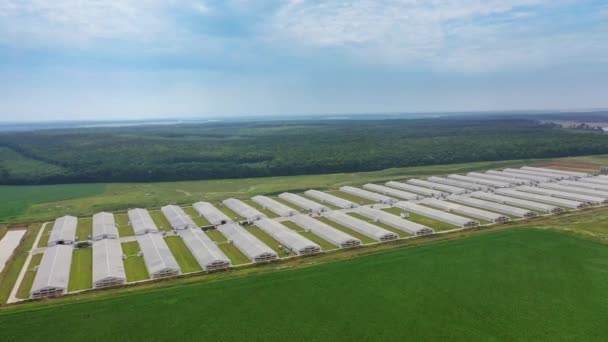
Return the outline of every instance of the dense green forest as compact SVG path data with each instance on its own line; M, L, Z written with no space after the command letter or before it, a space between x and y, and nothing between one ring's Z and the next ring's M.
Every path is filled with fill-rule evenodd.
M397 167L530 158L556 157L608 153L608 135L562 130L531 120L516 118L469 118L407 120L347 121L298 121L246 123L242 122L112 128L48 130L5 133L0 134L0 184L41 184L87 182L140 182L253 177L364 171Z

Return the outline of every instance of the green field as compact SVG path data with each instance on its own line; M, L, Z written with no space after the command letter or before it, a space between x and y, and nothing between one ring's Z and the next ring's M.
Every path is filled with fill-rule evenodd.
M518 166L534 163L539 160L515 160L509 161L485 162L387 169L381 171L316 175L273 177L218 180L146 183L75 184L71 185L36 186L0 186L0 198L11 198L11 201L0 202L0 221L50 220L69 213L80 217L90 215L102 211L125 211L129 208L141 207L146 208L158 208L169 203L188 205L201 200L214 203L230 197L246 199L258 194L272 195L285 191L301 192L307 189L332 190L344 185L359 185L371 182L382 182L390 180L403 180L408 178L457 173L496 168ZM603 164L608 161L608 155L554 159L559 160Z
M284 250L278 248L278 246L282 244L266 233L257 227L252 225L245 228L249 231L249 232L276 252L278 253L279 257L292 256L296 254L292 252L286 254Z
M317 244L324 250L330 250L338 248L333 244L316 235L311 232L304 231L304 229L293 222L289 221L284 221L280 223L297 232L304 237Z
M149 213L155 223L160 231L171 231L172 229L171 225L170 224L166 218L160 210L150 210Z
M187 247L181 237L177 236L169 236L164 239L181 269L182 273L186 273L199 271L203 270L199 264Z
M5 341L92 340L210 340L233 341L252 340L383 341L511 341L604 340L608 330L605 320L608 315L608 248L603 244L550 231L527 229L515 229L476 235L471 237L412 248L404 248L349 260L263 274L219 282L197 283L148 291L110 298L53 306L24 306L0 311L1 337Z
M272 218L276 218L280 216L271 211L267 209L265 209L260 205L253 201L249 199L250 200L244 200L245 203L255 208L259 211L266 215L267 217Z
M118 227L118 232L120 237L131 236L135 235L134 234L133 228L129 224L129 218L127 214L116 214L115 216L114 214L115 221Z
M4 270L0 274L0 303L5 303L7 300L27 257L29 251L32 247L36 237L41 227L41 224L33 224L23 228L28 228L22 242L16 249L13 256L5 266Z
M327 224L352 236L359 239L364 244L372 243L377 242L377 241L367 236L336 223L324 217L316 217L316 219Z
M92 232L92 217L87 217L83 218L79 218L76 233L79 242L80 241L84 241L89 240L89 237L91 237L93 233Z
M38 253L40 254L33 255L28 266L28 268L22 281L17 292L17 297L23 299L29 298L31 289L37 272L36 267L40 265L44 253Z
M354 213L349 213L347 214L356 218L374 225L399 235L399 237L403 238L404 237L409 237L413 235L383 223L373 221L373 220L368 218L364 216L353 212Z
M409 217L407 219L413 222L415 222L426 226L432 228L436 231L451 230L459 227L440 221L436 220L417 214L413 213L409 213ZM399 208L394 207L390 208L382 209L382 210L398 216L405 211Z
M72 255L72 264L70 273L70 277L68 289L70 291L74 291L88 289L92 288L92 270L93 264L92 247L90 248L75 248Z
M209 226L212 224L203 217L192 207L186 207L182 209L184 210L184 212L191 217L196 224L200 227Z
M121 243L122 248L125 255L127 255L127 259L124 260L125 271L127 276L127 281L130 282L148 279L149 277L146 266L144 261L143 256L136 256L141 251L139 245L137 241L132 241L130 242Z

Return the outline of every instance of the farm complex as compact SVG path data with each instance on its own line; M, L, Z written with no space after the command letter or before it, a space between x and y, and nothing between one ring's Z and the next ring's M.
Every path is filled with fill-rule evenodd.
M425 178L341 187L337 190L323 191L312 189L300 193L284 192L277 195L258 195L249 199L227 198L218 203L196 202L189 206L165 205L160 210L133 208L124 213L99 212L91 217L62 216L44 225L23 269L9 302L58 296L79 291L112 287L193 273L221 271L231 268L369 245L386 243L401 239L414 239L429 235L471 229L608 204L608 176L547 168L519 167Z

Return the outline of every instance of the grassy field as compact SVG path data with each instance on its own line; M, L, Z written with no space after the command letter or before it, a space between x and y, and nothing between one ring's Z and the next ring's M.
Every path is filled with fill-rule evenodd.
M28 252L32 247L35 240L36 236L41 228L41 224L33 224L26 226L27 229L24 237L22 243L17 246L12 258L7 263L4 269L0 274L0 303L5 303L7 300L28 255Z
M92 247L90 248L80 248L74 249L72 256L72 263L68 288L69 291L74 291L92 288L92 266L93 260L92 251Z
M278 248L279 245L283 245L281 243L257 227L252 225L246 228L249 232L272 249L278 253L279 257L284 257L292 255L296 254L292 252L286 254L284 250Z
M20 221L53 219L66 214L85 216L101 211L124 211L134 207L157 208L168 203L173 203L189 205L197 201L217 202L230 197L246 199L258 194L274 195L284 191L293 191L297 192L309 189L332 190L344 185L359 185L371 182L378 182L452 173L459 173L492 168L510 167L536 163L548 163L547 160L516 160L512 161L485 162L419 167L396 168L372 172L345 173L318 175L216 180L176 182L146 183L123 183L45 186L0 186L0 197L13 199L0 203L0 221ZM582 162L601 165L608 163L608 155L554 159L569 162Z
M127 259L124 260L124 264L128 282L149 279L149 276L145 265L144 258L136 255L141 251L139 245L137 241L132 241L130 242L121 243L122 248L125 255L127 255Z
M259 211L266 215L267 217L272 218L276 218L280 216L271 211L267 209L265 209L260 205L253 201L249 199L250 200L244 200L245 203L255 208Z
M111 339L126 340L186 340L197 339L229 341L256 340L374 341L383 340L466 341L512 341L603 340L608 333L604 318L608 316L608 248L603 244L550 231L527 229L513 229L477 235L467 238L410 248L405 248L349 260L222 281L165 288L99 300L53 306L24 306L0 311L1 336L3 340L46 341L53 338L71 341Z
M358 238L364 244L372 243L377 242L377 241L367 236L334 222L324 217L316 217L316 219L326 224L344 232L352 236L353 237Z
M206 226L210 226L212 224L203 217L192 207L186 207L182 209L184 210L184 212L191 217L196 224L200 227Z
M36 267L40 265L43 255L42 253L38 253L40 254L33 255L28 266L28 268L22 281L17 292L17 297L23 299L29 298L31 289L37 272Z
M324 250L330 250L338 248L333 244L322 238L316 235L311 232L304 231L304 229L293 222L289 221L284 221L280 223L291 229L297 232L304 237L317 244Z
M387 225L383 223L377 222L362 215L352 212L354 213L349 213L347 214L356 218L374 225L392 232L398 234L400 238L407 237L412 236L412 235L404 231L395 228L391 226Z
M451 230L459 227L440 221L436 220L420 215L413 213L409 213L409 217L407 219L413 222L415 222L426 226L432 228L436 231ZM398 216L405 211L399 208L393 207L391 208L382 209L382 210Z
M134 236L134 232L133 227L129 225L129 218L127 214L116 214L115 216L114 214L115 221L118 227L118 232L120 237L130 236Z
M84 241L89 240L89 237L92 236L92 217L86 217L84 218L79 218L78 220L78 224L76 232L76 235L78 239L78 241Z
M166 218L160 210L150 210L149 213L155 223L161 232L162 231L170 231L173 229L172 228L170 224Z
M181 269L182 273L186 273L199 271L203 270L199 264L187 247L181 237L177 236L169 236L164 239L179 265Z

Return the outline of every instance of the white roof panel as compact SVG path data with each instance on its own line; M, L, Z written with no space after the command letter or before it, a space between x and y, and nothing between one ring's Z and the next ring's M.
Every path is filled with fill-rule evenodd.
M449 212L454 212L460 214L495 223L505 222L510 221L510 218L504 215L476 208L466 206L436 199L428 198L420 202Z
M361 245L361 241L354 237L309 216L301 214L291 217L290 220L304 229L310 231L314 234L330 242L338 247L343 248L357 246Z
M93 242L92 248L93 250L93 283L94 285L103 283L109 279L118 280L118 282L125 283L127 280L122 257L123 253L121 245L118 239L104 239Z
M128 211L129 220L132 227L134 231L135 235L140 235L152 232L158 232L158 228L151 217L149 213L146 209L136 208L138 209L132 209Z
M377 222L388 225L397 229L404 231L413 235L426 235L434 233L433 229L423 225L403 219L395 215L393 215L384 211L366 206L361 206L354 211L359 214L369 218Z
M296 215L300 212L286 205L271 198L266 196L262 196L258 195L253 197L252 200L256 203L278 215L282 217L287 217Z
M500 195L502 195L540 202L558 206L561 207L572 208L572 209L589 207L587 203L586 203L548 196L541 195L529 193L511 189L497 189L495 192Z
M172 229L177 230L193 228L198 228L198 226L192 219L189 215L188 216L180 206L173 205L162 206L161 211L168 221L172 228Z
M321 250L320 246L304 237L287 227L276 221L269 219L262 219L255 222L254 224L267 234L271 236L282 244L290 248L299 255L303 255L317 253Z
M500 203L482 200L466 196L460 195L462 196L453 196L449 197L450 200L456 202L463 204L490 210L496 212L514 216L524 218L533 217L538 215L533 211L512 206Z
M304 193L309 196L317 199L324 203L328 203L337 207L345 209L354 208L359 206L359 204L347 200L327 193L316 190L309 190Z
M214 241L213 241L200 229L190 229L179 230L177 233L183 240L185 244L195 258L203 269L208 271L223 268L231 267L231 261L221 250Z
M407 182L414 185L426 187L432 189L446 192L454 194L463 194L469 192L467 189L450 185L441 184L428 181L419 179L408 179Z
M447 193L440 191L435 190L410 184L393 181L390 181L384 184L386 185L395 188L413 192L428 196L438 197L447 196Z
M63 217L56 219L52 228L48 242L48 247L56 244L70 244L74 242L76 238L76 232L78 219L73 216L63 216Z
M363 184L363 188L373 191L378 192L384 195L392 196L404 199L409 199L414 200L424 198L417 194L398 189L393 188L376 184L369 183L364 185Z
M210 203L206 202L197 202L193 204L193 208L208 221L215 226L228 223L233 221L229 217L220 210Z
M470 190L487 190L488 186L483 185L479 183L453 179L433 176L428 178L427 180L433 182L453 186Z
M513 186L513 184L505 182L497 181L488 179L484 179L468 176L454 174L446 176L449 177L447 178L473 183L480 184L492 187L509 187Z
M479 226L479 222L471 219L427 207L411 202L402 201L395 204L395 206L406 211L410 212L444 222L460 227L466 228L470 228L474 227Z
M64 293L67 292L71 267L73 247L70 245L55 245L45 249L40 265L38 267L31 290L32 297L36 297L36 293L44 291L46 289L56 289Z
M533 167L525 166L521 169L537 171L542 171L552 173L562 174L581 178L582 177L587 177L591 176L591 175L587 173L568 171L559 170L555 169L545 168Z
M222 203L237 214L249 221L253 221L258 220L263 218L267 218L267 216L251 206L242 201L234 198L230 198L223 201Z
M218 230L242 252L246 256L253 262L266 261L277 259L278 257L277 253L265 244L244 228L237 224L233 223L228 223L217 227Z
M498 195L494 193L482 192L473 192L471 196L482 199L515 206L534 210L549 213L561 212L563 209L557 206L516 198L506 196Z
M486 179L498 181L512 184L517 185L530 184L531 182L532 181L516 178L510 177L500 176L493 174L483 173L471 172L466 174L468 176L481 179Z
M149 273L152 278L156 278L164 274L173 275L181 273L181 270L172 253L161 234L152 233L136 236L136 238L142 251L145 263Z
M539 187L521 186L517 188L517 190L543 195L557 197L577 201L584 202L592 205L603 204L608 203L608 199L600 197L589 195L579 194L561 190L556 190Z
M391 204L397 201L396 199L384 195L369 191L354 187L350 186L342 186L339 190L346 193L363 198L381 203Z
M324 212L330 209L323 205L303 197L292 193L285 192L278 195L279 198L294 204L304 209L316 212Z
M328 219L348 228L381 242L399 239L398 235L390 231L367 222L338 211L332 211L324 214Z
M93 219L92 240L98 240L106 238L115 239L119 238L118 230L112 213L105 212L101 212L93 215Z

